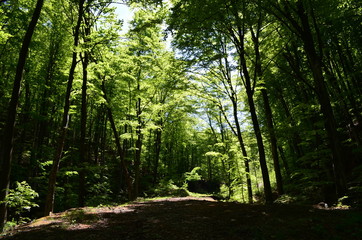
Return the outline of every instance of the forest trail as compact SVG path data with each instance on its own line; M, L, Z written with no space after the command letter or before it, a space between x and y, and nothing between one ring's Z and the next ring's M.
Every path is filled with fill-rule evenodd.
M207 197L203 198L185 197L187 198L171 198L141 202L137 202L127 205L113 207L85 208L71 209L65 212L55 214L50 217L41 218L31 223L17 228L10 234L0 237L2 239L34 240L38 239L55 240L93 240L120 239L124 240L143 239L175 240L181 239L204 240L221 239L305 239L359 239L362 235L362 212L355 210L339 210L317 209L310 206L275 205L251 205L229 202L219 202Z

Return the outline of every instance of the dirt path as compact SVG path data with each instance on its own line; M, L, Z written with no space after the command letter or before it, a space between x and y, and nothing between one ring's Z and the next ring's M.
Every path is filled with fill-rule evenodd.
M174 198L134 203L126 206L97 208L72 209L64 213L56 214L50 217L40 219L30 224L19 227L11 235L0 237L0 239L8 239L31 240L39 239L54 240L93 240L119 239L126 240L140 239L181 240L191 239L196 240L203 239L207 240L218 239L323 239L362 239L362 215L361 211L339 210L322 210L304 206L252 205L233 203L217 202L210 198L188 198Z

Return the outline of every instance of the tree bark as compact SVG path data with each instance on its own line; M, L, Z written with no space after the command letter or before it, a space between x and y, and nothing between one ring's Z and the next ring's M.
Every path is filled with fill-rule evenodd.
M142 143L142 130L141 132L142 125L141 112L142 114L141 107L141 98L138 98L136 106L137 118L138 124L136 130L137 139L136 142L135 161L135 173L134 192L134 197L137 198L139 194L139 190L140 170L141 159ZM139 91L139 87L138 85L138 89Z
M259 160L262 173L262 175L264 186L264 191L265 199L267 203L272 203L273 201L272 193L271 188L268 169L267 166L265 152L263 141L259 124L256 112L254 100L252 95L249 90L247 93L248 97L248 101L254 129L255 134L257 141L259 156Z
M160 157L161 148L162 138L162 132L163 122L161 117L161 113L159 113L160 120L159 121L159 126L156 130L155 149L155 157L153 169L153 184L155 185L157 181L158 175L158 168Z
M268 131L269 135L273 162L276 179L278 195L282 195L284 193L283 190L282 177L280 169L279 158L278 153L277 140L274 129L273 122L273 117L266 88L265 89L265 84L262 84L261 92L263 100L263 103ZM254 81L262 78L262 66L260 54L259 41L259 37L261 26L262 19L260 15L258 21L258 26L255 33L252 26L250 26L251 32L252 37L254 45L255 59Z
M284 193L283 186L283 182L281 173L279 160L278 149L277 139L275 133L273 122L272 112L270 106L269 100L266 89L262 89L261 91L263 99L267 125L268 131L269 133L270 143L272 155L274 166L275 175L276 179L278 195L280 196Z
M127 187L128 194L128 198L129 200L133 200L134 199L133 190L132 180L127 167L125 160L124 152L121 145L121 141L116 127L115 124L112 111L109 105L108 105L107 106L107 111L108 117L115 139L116 146L117 148L117 152L120 158L120 161L125 180ZM102 80L102 88L104 99L106 100L107 104L109 104L109 101L107 97L104 80L103 82Z
M58 173L60 162L62 155L69 122L70 97L74 78L74 74L77 63L77 53L76 49L79 43L79 32L84 12L84 4L85 0L80 0L78 8L78 16L77 23L75 27L74 38L74 46L71 65L68 78L67 87L64 106L62 122L59 137L57 143L57 148L54 157L51 171L49 177L48 190L46 198L45 205L44 215L47 216L54 211L54 207L55 189L57 173Z
M256 112L255 105L253 97L256 83L256 78L253 83L252 83L247 64L246 57L245 41L246 25L245 21L240 17L239 12L235 9L238 9L237 5L237 1L233 0L232 5L236 8L233 10L231 10L236 20L235 29L229 28L229 34L236 49L239 57L240 68L239 70L245 89L247 95L248 103L253 125L255 136L256 136L259 155L259 160L262 173L263 182L264 186L264 192L266 203L272 203L273 200L270 182L269 174L266 161L264 145L260 128L258 118ZM246 8L247 8L246 3L243 3L242 10L243 12L247 11Z
M87 85L88 71L87 69L89 61L88 54L86 51L82 62L83 66L83 71L82 92L81 115L81 123L80 146L79 151L80 155L79 164L80 169L79 176L79 189L78 202L80 207L83 207L85 203L85 197L86 193L85 184L85 175L86 167L85 165L87 161L87 144L86 140L87 110Z
M79 189L78 202L80 207L83 207L85 203L86 188L85 177L86 173L87 151L86 133L87 125L87 89L88 73L89 57L89 53L87 49L86 49L82 58L83 73L82 86L81 114L81 125L80 146L79 151L80 155L79 164L80 169L79 176ZM91 33L90 23L88 18L89 12L89 7L86 7L86 13L84 17L84 23L85 27L84 32L84 40L85 46L89 41L89 37Z
M233 107L233 111L234 119L236 127L237 136L239 144L241 148L244 161L245 170L246 174L246 178L248 193L248 199L249 203L253 203L253 196L252 189L250 169L249 165L249 161L247 153L244 142L242 136L241 129L239 121L237 114L237 105L236 101L232 101Z
M33 34L41 12L44 0L38 0L35 7L32 17L24 37L21 49L19 55L13 87L12 94L8 108L8 113L6 123L4 130L4 139L2 142L2 152L0 162L2 167L0 174L0 202L5 200L8 193L10 181L11 168L12 156L14 137L17 109L19 100L21 84L23 73L29 49L29 47ZM1 203L0 206L0 230L1 232L6 221L7 213L7 207L5 203Z
M337 126L332 108L328 91L326 87L323 74L321 53L318 54L316 50L314 41L307 14L306 13L302 2L298 0L297 7L297 12L300 19L302 27L301 38L304 44L304 49L307 55L309 63L313 76L316 94L320 104L324 120L324 124L326 129L330 147L332 151L332 166L334 174L337 196L342 197L346 191L346 180L342 158L342 147L338 137Z
M236 130L235 132L234 128L228 120L224 111L220 104L220 109L233 132L236 136L238 140L242 152L245 169L246 175L248 194L248 199L249 203L253 203L253 197L250 171L249 162L245 145L242 136L242 134L238 114L238 104L237 95L235 87L232 83L231 78L229 61L226 56L223 60L224 61L220 60L220 65L224 65L222 70L223 76L223 85L227 88L227 92L233 107L233 115L235 123ZM225 55L227 55L227 48L225 43L222 43L222 50Z

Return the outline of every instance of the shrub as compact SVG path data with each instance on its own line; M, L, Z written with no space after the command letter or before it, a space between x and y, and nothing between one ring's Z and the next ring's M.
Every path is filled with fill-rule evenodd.
M21 181L23 182L15 182L16 186L16 188L14 189L10 189L8 194L5 200L5 202L9 208L9 212L14 214L13 215L15 216L11 216L16 220L17 223L23 223L31 219L29 219L22 216L25 212L29 212L32 207L40 207L34 201L34 199L38 197L38 193L33 190L26 181Z
M193 168L191 172L187 172L184 174L185 178L185 180L186 182L191 181L197 181L202 179L203 178L199 175L198 171L202 168L198 167L194 167L196 168Z
M155 196L159 197L170 196L181 197L185 197L189 195L186 189L185 188L176 186L172 180L167 180L169 181L163 180L165 181L161 181L159 185L153 190Z

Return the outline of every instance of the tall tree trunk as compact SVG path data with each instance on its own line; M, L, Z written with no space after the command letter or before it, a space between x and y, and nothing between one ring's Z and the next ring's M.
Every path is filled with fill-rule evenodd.
M77 63L77 49L79 42L79 32L84 12L84 4L85 0L80 0L78 8L78 16L77 23L75 27L74 38L74 46L71 65L68 78L67 87L65 99L62 122L57 143L57 148L54 157L51 171L49 177L48 190L46 198L45 205L44 215L47 216L54 210L54 205L55 191L56 179L59 168L60 161L62 156L65 140L69 122L70 97L74 78L74 74Z
M265 199L267 203L272 203L273 201L271 186L270 181L269 174L266 161L265 150L261 132L258 119L256 112L253 96L254 91L252 86L248 68L247 68L243 43L241 43L242 47L242 50L240 55L240 59L242 67L242 74L244 75L245 83L245 87L247 95L248 103L253 125L254 132L256 137L259 155L259 159L260 167L261 168L264 187L264 191Z
M299 158L303 156L304 155L303 150L299 145L301 142L301 138L298 133L293 129L295 129L297 124L296 123L291 113L283 95L283 90L281 89L277 89L278 94L277 95L283 108L287 119L285 120L290 122L291 127L293 131L292 135L292 139L287 141L290 141L292 146L293 151L296 156L296 158Z
M261 91L263 99L264 107L264 109L266 117L267 126L269 134L271 149L274 166L275 175L276 179L278 195L281 196L284 192L283 188L282 177L280 167L278 151L277 139L275 133L273 122L272 112L270 106L269 100L266 89L262 89Z
M274 129L273 122L273 118L268 96L267 91L264 83L261 89L265 114L267 124L267 128L269 133L270 142L274 168L276 179L278 195L282 195L283 193L282 175L281 174L279 160L278 151L277 140ZM258 26L255 33L252 26L250 27L251 31L252 39L254 44L255 60L254 81L262 78L262 66L260 54L259 41L259 37L261 29L262 18L260 15L258 21Z
M132 180L130 175L125 161L125 157L124 152L121 145L121 140L118 133L114 120L112 111L109 105L107 106L107 111L108 117L115 139L116 146L117 148L117 152L120 158L120 161L123 173L127 187L128 194L128 198L129 200L133 200L134 199L133 192ZM108 105L109 101L106 92L104 79L102 82L102 89L104 98L106 101Z
M321 107L324 123L326 129L329 146L332 152L332 157L331 168L333 169L336 192L335 195L335 201L337 196L343 196L346 190L346 180L342 158L342 146L338 137L337 126L334 115L325 81L323 74L323 51L323 47L321 42L321 38L315 17L313 11L313 7L310 3L311 15L313 22L317 44L315 42L308 14L304 7L303 1L299 0L295 3L296 8L293 9L291 1L284 1L280 3L270 3L277 12L272 12L279 20L302 40L304 50L307 56L308 61L313 78L314 84L314 89ZM295 13L296 17L291 15Z
M161 117L161 113L159 111L159 115L160 119L158 123L159 127L156 130L155 149L155 157L153 169L153 184L155 185L157 181L158 175L158 169L160 157L161 148L162 138L162 132L163 122Z
M283 148L279 145L278 146L278 150L282 160L285 172L286 175L288 180L290 180L291 176L289 165L285 156Z
M332 166L334 174L337 196L343 196L346 190L346 180L342 158L342 147L338 137L337 126L331 104L329 95L325 83L322 66L322 53L317 53L308 18L302 2L298 0L297 7L297 12L301 21L302 29L301 38L304 44L304 49L307 55L309 64L311 69L314 81L315 89L321 108L321 111L323 115L325 127L326 129L330 147L332 151Z
M224 110L220 106L220 110L223 115L229 126L232 130L234 135L237 137L239 144L240 148L241 148L244 161L247 182L248 194L248 199L249 203L253 203L253 197L251 181L250 174L250 169L248 156L242 136L241 129L239 121L237 114L237 102L236 102L234 97L231 97L231 99L233 107L233 114L235 123L236 131L228 119Z
M81 113L81 126L80 143L80 147L79 151L80 155L79 164L80 168L79 177L79 191L78 200L79 206L83 207L85 203L86 188L85 177L86 173L87 151L86 131L87 129L87 87L88 75L89 55L88 50L84 50L84 57L82 57L83 74L82 85L82 90ZM84 17L84 23L85 27L84 32L84 41L86 45L89 41L89 37L91 33L90 23L88 18L90 13L88 5L85 9L86 13Z
M246 175L246 179L248 192L248 199L249 203L253 203L253 198L252 187L250 169L249 164L249 160L245 146L242 136L241 129L238 117L237 109L237 105L236 101L233 101L233 111L234 119L236 127L237 136L239 144L241 148L244 161L245 171Z
M87 68L89 63L88 52L84 52L84 57L82 62L83 66L83 71L82 92L81 115L81 126L80 143L80 147L79 151L80 155L79 164L80 169L79 176L79 191L78 200L79 206L83 207L85 203L86 188L85 183L86 167L85 165L87 161L87 144L86 140L87 110L87 84L88 72Z
M228 29L230 36L237 51L239 58L240 67L239 71L244 85L247 96L248 103L253 125L254 131L256 137L259 155L259 161L262 173L263 182L264 186L264 191L265 199L267 203L272 203L273 200L271 187L270 182L269 174L266 161L264 145L255 106L254 99L253 100L254 91L257 79L252 83L247 64L246 57L245 41L246 25L244 19L241 19L239 12L236 10L238 9L236 0L232 0L232 5L236 8L233 10L231 10L236 20L236 29ZM247 11L247 7L245 2L243 2L242 10L243 12Z
M19 100L21 84L23 72L25 65L30 43L37 23L40 15L44 0L38 0L35 7L32 17L24 37L21 49L19 55L13 87L12 94L8 108L8 113L6 122L4 130L4 138L2 142L2 152L0 162L1 166L2 166L0 174L0 202L4 201L8 193L10 181L11 167L13 146L15 125L16 121L17 109ZM0 206L0 230L1 232L6 221L7 215L7 207L5 203L1 203Z
M55 31L52 32L50 47L49 45L49 57L47 61L47 65L45 69L45 73L44 86L42 87L42 91L39 109L39 113L40 117L36 125L36 132L34 140L33 148L32 161L34 165L37 160L41 160L43 157L44 145L43 145L46 138L48 136L50 120L49 121L50 112L49 114L50 107L50 103L49 98L51 95L51 81L53 80L56 69L57 63L59 56L61 41L57 36L56 38L57 32ZM37 176L38 166L34 166L32 171L32 176Z
M135 173L134 192L134 196L135 198L138 197L139 193L139 189L140 171L141 157L142 145L142 130L141 132L142 125L141 112L142 114L141 107L141 98L138 98L136 106L137 118L138 124L136 130L137 139L136 142L135 161ZM139 83L138 85L138 91L139 89Z
M231 75L229 62L227 57L220 61L220 66L225 65L222 71L223 75L224 86L228 88L227 91L229 97L233 107L233 116L235 122L236 132L227 117L225 112L222 108L220 103L220 109L233 132L238 139L239 144L242 151L243 159L245 168L247 184L248 194L248 199L249 203L253 203L253 197L250 170L248 157L244 142L242 136L240 124L238 114L238 103L236 91L234 86L231 80ZM225 43L222 43L222 49L223 53L227 56L227 47Z
M257 142L259 155L259 160L262 173L264 188L265 199L267 203L272 203L273 201L272 193L271 188L268 169L267 166L265 152L263 141L259 124L256 112L254 100L252 94L249 90L247 93L248 97L248 101L254 129L255 134Z

